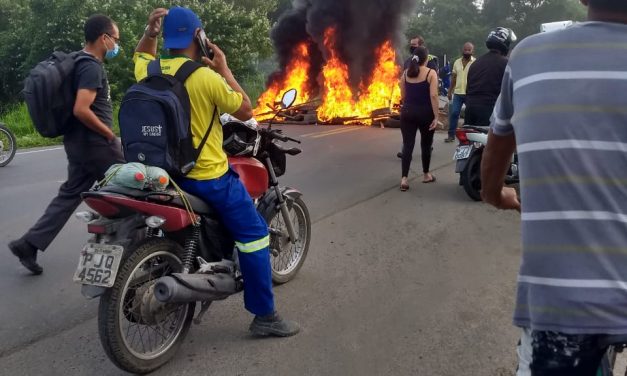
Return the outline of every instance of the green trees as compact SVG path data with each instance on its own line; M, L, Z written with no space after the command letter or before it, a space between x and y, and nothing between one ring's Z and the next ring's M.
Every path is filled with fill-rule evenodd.
M566 20L580 21L585 19L585 9L578 0L485 0L481 1L469 0L419 0L416 12L409 20L406 36L423 35L431 52L440 56L447 54L452 58L458 55L464 42L469 41L474 42L480 54L485 50L484 41L490 29L499 26L512 28L520 39L539 32L541 23Z
M254 73L257 62L272 55L272 48L268 37L271 24L267 16L276 9L276 1L247 0L242 2L231 0L191 0L169 1L143 0L0 0L0 86L0 108L19 101L23 80L33 66L56 50L72 51L82 48L84 20L91 14L100 13L110 16L119 24L122 50L119 57L107 63L113 96L118 99L124 91L133 82L132 55L138 39L142 35L149 12L156 7L176 4L194 9L203 21L209 38L221 47L227 53L230 67L237 76L246 76Z

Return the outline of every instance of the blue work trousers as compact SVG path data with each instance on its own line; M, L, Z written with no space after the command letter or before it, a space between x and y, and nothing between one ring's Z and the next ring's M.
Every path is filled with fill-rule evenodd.
M202 199L219 213L220 218L235 241L238 251L240 266L244 281L244 296L245 308L253 314L261 316L271 314L275 311L272 287L268 226L265 221L257 211L251 198L237 174L230 168L227 173L220 178L209 180L178 179L178 183L183 190Z

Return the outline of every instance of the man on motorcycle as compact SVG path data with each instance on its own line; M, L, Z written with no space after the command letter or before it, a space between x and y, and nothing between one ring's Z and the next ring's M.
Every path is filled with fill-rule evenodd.
M281 318L275 311L272 287L268 227L264 220L258 213L251 198L235 172L229 168L227 157L222 148L223 134L219 123L214 126L194 168L186 177L177 181L182 189L203 199L218 211L225 225L235 240L239 253L239 261L244 280L244 299L246 309L256 315L249 328L256 335L292 336L298 333L299 327L296 323ZM169 50L169 55L160 57L161 70L164 74L173 75L188 60L200 61L206 66L195 71L185 83L191 102L191 124L195 147L199 145L212 121L219 122L217 118L211 119L215 106L241 120L249 120L252 116L252 106L249 98L236 80L228 67L225 55L217 46L202 38L202 23L196 14L188 8L174 7L169 10L158 8L151 13L145 32L136 49L134 57L136 80L141 80L147 76L148 64L156 58L158 37L163 25L164 48ZM211 60L202 54L201 42L215 55Z
M489 51L474 62L468 73L466 103L465 124L477 126L489 126L492 113L496 102L501 90L501 85L506 66L508 61L507 57L512 42L516 40L515 34L509 29L499 27L490 32L486 40L486 45Z
M607 0L580 0L588 9L588 20L563 30L535 35L522 41L513 52L504 75L501 95L496 105L487 147L483 154L482 177L483 199L497 208L522 210L522 265L520 270L514 324L523 330L518 352L520 361L517 375L595 375L612 335L627 335L627 257L625 251L627 243L626 216L627 189L624 181L627 162L627 117L623 97L617 94L627 90L624 62L627 58L627 1ZM504 187L503 181L514 149L519 153L522 207L513 188ZM606 60L598 56L612 56Z

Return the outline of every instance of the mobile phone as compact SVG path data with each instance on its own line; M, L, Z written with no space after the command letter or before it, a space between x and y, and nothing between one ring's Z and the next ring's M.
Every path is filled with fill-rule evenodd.
M197 41L200 47L202 55L212 60L214 59L215 55L213 50L207 46L207 43L208 39L204 30L201 29L197 37Z

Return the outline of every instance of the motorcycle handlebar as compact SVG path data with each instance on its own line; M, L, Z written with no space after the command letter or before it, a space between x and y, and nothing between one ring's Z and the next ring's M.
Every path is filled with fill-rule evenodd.
M275 139L284 142L292 141L300 144L302 142L298 140L291 138L287 136L283 135L281 130L271 130L263 129L261 132L266 134L269 138L273 140Z

